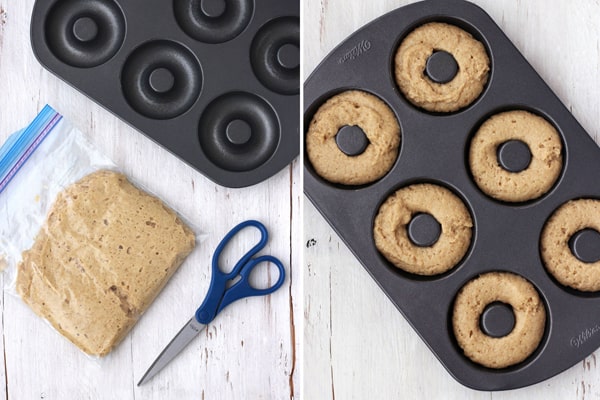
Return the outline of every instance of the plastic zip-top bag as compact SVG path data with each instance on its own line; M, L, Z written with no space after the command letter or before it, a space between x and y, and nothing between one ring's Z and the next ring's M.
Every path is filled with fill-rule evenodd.
M47 105L27 128L12 135L0 149L0 255L10 291L17 294L34 312L48 321L55 329L89 355L102 356L110 352L123 338L154 299L175 271L195 246L197 229L193 229L162 201L131 183L110 159L100 152L76 129Z

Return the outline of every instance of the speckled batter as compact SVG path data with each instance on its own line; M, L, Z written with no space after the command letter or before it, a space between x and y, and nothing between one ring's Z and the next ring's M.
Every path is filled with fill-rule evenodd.
M376 247L394 266L411 273L421 275L434 275L442 273L452 268L463 258L469 247L471 240L473 223L466 207L460 199L449 190L440 186L432 184L415 184L400 189L390 196L381 206L375 219L374 228L374 236ZM427 213L433 216L441 226L441 234L436 243L428 247L421 247L412 243L408 236L407 226L414 216L419 213Z
M331 98L320 107L311 121L306 137L306 150L311 164L317 173L327 181L349 185L358 185L370 183L384 176L392 167L397 157L400 143L400 127L393 112L385 103L373 95L360 91L353 90L344 92ZM337 147L336 136L338 131L345 126L357 126L361 128L369 140L369 144L363 153L355 156L348 156Z
M544 334L546 315L545 309L536 290L532 284L523 278L512 273L502 272L490 272L482 275L468 282L460 291L455 300L452 319L454 334L465 355L473 361L486 367L498 369L505 368L523 361L536 350ZM501 302L511 306L515 317L515 324L513 330L506 336L497 338L486 335L480 328L480 318L487 305L494 302Z
M474 180L481 190L490 196L496 199L509 202L521 202L538 198L550 190L558 178L562 169L562 143L558 132L551 124L541 117L526 111L516 110L501 113L494 115L484 122L472 139L469 154L469 163ZM527 144L531 153L531 162L525 170L516 173L507 171L498 163L497 156L498 146L510 140L519 140Z
M128 182L124 175L108 171L99 171L85 177L59 194L49 213L45 224L37 236L31 249L23 252L23 260L18 266L16 289L24 301L40 316L47 319L57 330L85 352L92 355L106 355L125 336L195 245L195 235L179 218L158 199L141 191Z
M600 290L600 261L592 263L586 263L578 259L570 250L569 241L572 236L579 231L588 228L600 231L600 200L590 199L571 200L560 207L550 218L543 229L540 242L542 259L547 270L562 284L581 291L595 292Z
M456 111L469 105L480 96L488 80L490 62L485 49L481 42L473 38L471 34L455 26L444 23L432 22L421 26L412 31L402 42L395 56L395 79L401 91L411 103L428 111L437 112L449 112ZM457 75L450 81L446 83L436 83L427 76L425 72L427 60L436 51L440 50L450 53L459 65Z

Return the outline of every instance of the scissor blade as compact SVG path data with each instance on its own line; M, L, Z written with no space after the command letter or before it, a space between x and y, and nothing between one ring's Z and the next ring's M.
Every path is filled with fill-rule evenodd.
M206 325L200 323L193 317L178 333L164 349L146 372L138 384L139 386L147 382L159 372L187 346L206 326Z

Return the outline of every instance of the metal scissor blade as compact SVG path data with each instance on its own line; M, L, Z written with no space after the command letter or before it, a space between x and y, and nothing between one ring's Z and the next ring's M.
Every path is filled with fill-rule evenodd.
M177 334L159 355L138 383L139 386L150 380L153 377L160 371L186 347L186 346L207 326L198 322L193 317Z

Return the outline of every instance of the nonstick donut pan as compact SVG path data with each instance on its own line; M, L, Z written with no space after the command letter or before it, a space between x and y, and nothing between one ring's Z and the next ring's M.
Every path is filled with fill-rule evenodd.
M295 158L299 151L299 0L149 0L143 1L107 0L40 0L35 3L31 25L31 36L34 53L43 66L142 132L218 184L230 187L243 187L253 185L275 174Z
M540 245L542 230L550 217L560 206L573 199L600 198L599 175L592 171L600 171L600 149L490 17L480 8L470 3L457 0L430 0L403 7L386 14L355 32L328 55L304 83L304 125L307 132L314 113L331 97L347 90L356 89L375 95L392 109L401 127L401 144L396 162L387 174L373 183L357 186L333 184L318 175L305 152L305 193L340 236L449 372L462 384L480 390L506 390L530 385L557 374L582 360L600 346L600 292L580 292L562 285L547 272L542 259ZM453 305L460 288L481 274L492 271L508 271L524 277L537 289L546 311L546 323L543 337L536 351L521 363L502 369L490 369L474 362L465 356L453 333L452 320ZM407 273L391 264L376 248L373 231L374 221L381 204L399 188L421 182L434 183L449 189L464 202L473 220L471 244L462 261L446 273L428 277ZM518 109L525 110L542 117L556 128L562 142L562 170L553 187L542 196L532 201L512 203L495 200L479 189L470 172L469 153L471 139L483 122L494 113ZM423 110L406 99L394 81L394 56L403 39L417 27L429 22L443 22L460 27L482 43L490 59L489 79L481 95L470 106L451 113L436 113ZM586 230L577 235L572 252L585 262L598 261L598 232ZM431 236L439 235L439 226L421 214L409 226L416 245L429 246ZM518 143L510 142L499 150L498 163L520 171L525 165L522 154L527 154ZM356 128L344 128L337 145L348 154L358 154L370 144L352 133ZM480 326L502 332L504 321L511 320L504 311L491 309ZM445 75L454 73L442 58L441 64L423 73Z

